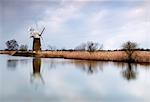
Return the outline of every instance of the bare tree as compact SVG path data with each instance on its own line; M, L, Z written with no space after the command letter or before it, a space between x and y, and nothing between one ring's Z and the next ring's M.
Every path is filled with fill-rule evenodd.
M98 43L97 43L90 41L86 42L88 43L83 43L76 47L75 50L87 51L91 52L99 50L101 50L103 47L102 43L101 45Z
M128 41L129 42L124 43L122 46L122 47L125 51L128 56L128 61L133 61L133 60L132 56L135 51L136 48L137 50L137 45L138 47L137 43Z
M86 43L83 43L81 44L74 49L76 50L85 51L86 49Z
M103 45L98 44L100 43L96 43L94 42L91 41L87 42L87 51L92 52L102 49Z
M19 45L18 44L16 40L14 39L12 40L10 40L6 42L7 50L18 50Z
M27 51L28 50L28 46L26 45L21 44L20 47L19 51L20 50L23 51Z
M51 45L48 45L48 50L54 50L52 51L56 50L56 47Z

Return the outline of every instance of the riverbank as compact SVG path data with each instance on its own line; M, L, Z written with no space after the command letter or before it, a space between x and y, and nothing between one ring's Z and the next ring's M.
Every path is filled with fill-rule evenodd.
M18 56L29 56L33 57L36 56L34 57L49 58L59 58L72 59L89 60L106 61L111 61L126 62L128 58L128 57L124 51L97 51L93 52L81 51L43 51L36 53L31 52L33 51L0 51L0 54L6 54ZM135 54L134 52L133 57L134 61L140 63L140 62L145 63L150 63L150 51L135 51Z

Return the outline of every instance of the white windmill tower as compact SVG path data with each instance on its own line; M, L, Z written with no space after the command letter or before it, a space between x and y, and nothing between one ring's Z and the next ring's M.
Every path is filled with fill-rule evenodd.
M32 50L37 52L40 51L41 51L41 41L42 35L45 29L45 27L43 28L41 32L39 32L39 31L34 29L34 28L31 27L29 30L30 32L30 37L34 38L33 39L33 46Z

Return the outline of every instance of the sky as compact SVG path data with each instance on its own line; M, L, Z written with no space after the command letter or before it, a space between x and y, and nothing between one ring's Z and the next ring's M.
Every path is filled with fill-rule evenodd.
M150 33L149 35L150 29L150 0L0 0L0 49L5 49L6 47L5 42L12 39L16 39L19 44L27 44L30 50L32 47L33 39L30 38L29 29L30 27L34 27L40 30L44 27L46 28L41 40L43 49L47 49L49 45L55 46L60 49L63 48L69 49L70 48L74 48L84 42L90 41L97 42L103 45L104 49L117 49L121 48L122 43L129 41L137 42L140 48L150 48Z

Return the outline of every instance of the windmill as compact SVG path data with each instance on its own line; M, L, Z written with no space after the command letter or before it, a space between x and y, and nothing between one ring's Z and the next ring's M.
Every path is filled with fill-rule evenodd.
M31 27L29 30L30 32L30 37L34 38L33 39L33 46L32 50L36 52L41 51L41 40L40 40L42 37L42 35L45 29L45 27L43 28L41 32L40 32L37 30Z

